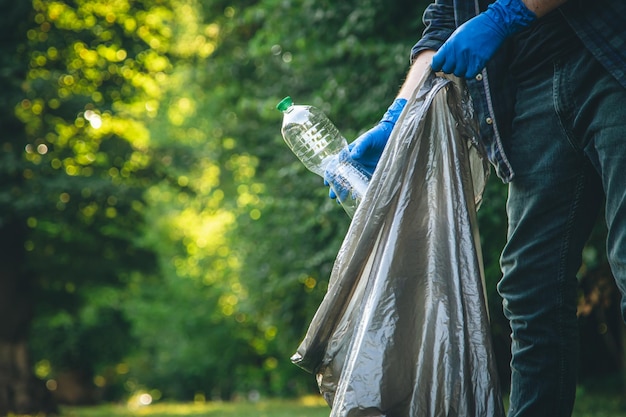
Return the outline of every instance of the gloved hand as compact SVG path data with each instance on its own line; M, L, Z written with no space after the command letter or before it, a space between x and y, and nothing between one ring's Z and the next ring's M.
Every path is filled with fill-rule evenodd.
M349 144L349 157L358 167L366 172L371 177L382 154L386 144L399 117L406 104L407 99L397 98L388 109L379 123L368 131L359 136L356 140ZM324 184L328 186L332 181L331 176L325 173L324 180ZM329 194L329 198L337 198L336 194L331 187Z
M522 0L498 0L490 5L487 10L458 27L450 37L441 47L433 57L432 62L432 70L447 73L451 73L459 77L471 78L477 75L486 65L507 37L513 35L534 22L537 16L525 6Z
M339 166L346 163L357 166L362 172L364 171L363 167L351 159L349 148L348 149L344 149L338 154L338 158L330 162L324 174L324 183L326 186L330 186L329 197L334 199L337 198L338 203L346 201L350 196L349 184L346 184L346 180L341 174L337 172Z

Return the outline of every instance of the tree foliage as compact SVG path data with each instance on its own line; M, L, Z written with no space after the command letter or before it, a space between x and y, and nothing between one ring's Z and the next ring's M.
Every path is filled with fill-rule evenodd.
M321 180L304 169L284 144L279 134L280 116L274 105L288 93L301 102L310 102L326 110L349 138L357 134L348 126L372 126L394 96L408 66L408 52L415 33L419 33L421 9L411 3L410 14L389 12L383 1L365 5L347 4L341 6L311 2L260 1L237 5L203 2L206 29L218 33L216 47L206 62L180 72L192 110L181 125L161 127L169 138L191 130L201 139L194 146L203 146L210 160L185 177L193 199L174 194L157 204L167 187L150 193L154 229L144 237L163 250L170 245L162 264L167 292L141 290L145 310L130 314L143 324L137 326L138 340L147 345L140 356L152 366L139 379L176 395L193 394L192 387L205 395L229 396L234 392L258 390L268 394L296 394L311 390L314 381L288 361L325 291L332 263L349 222L342 210L327 198ZM165 320L153 320L154 307L165 316L174 300L192 305L167 333L168 339L159 333ZM383 29L376 15L401 20L404 28ZM199 187L202 172L215 175L209 186ZM184 372L191 387L180 387L180 373ZM359 65L370 69L355 77L353 68ZM372 85L371 91L350 87L365 83ZM183 343L175 355L173 343ZM200 338L200 329L213 329ZM379 37L364 36L378 30Z
M31 6L31 21L18 51L25 74L19 81L24 95L13 103L14 113L23 124L23 135L7 136L3 146L17 155L14 164L19 174L2 196L7 205L2 219L28 228L24 243L15 242L27 251L22 274L34 277L33 291L36 302L36 311L30 339L32 349L41 366L36 366L38 377L53 378L65 371L80 371L84 384L107 385L105 374L125 374L125 367L119 365L133 348L132 322L126 315L127 290L142 275L159 275L155 248L143 245L142 237L147 227L147 190L164 182L182 183L170 166L170 153L176 152L176 144L165 150L152 140L151 123L163 114L162 106L173 83L173 67L179 63L207 57L213 49L212 33L199 33L200 24L192 1L54 1L34 0ZM175 126L186 110L185 100L179 100L176 105L168 106L168 118Z

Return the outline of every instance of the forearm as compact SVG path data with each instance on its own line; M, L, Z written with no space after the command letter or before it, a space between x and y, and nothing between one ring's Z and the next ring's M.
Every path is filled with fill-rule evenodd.
M432 56L434 55L435 51L431 50L424 50L417 55L398 94L397 98L400 98L408 100L416 89L422 82L424 78L428 75L431 69Z

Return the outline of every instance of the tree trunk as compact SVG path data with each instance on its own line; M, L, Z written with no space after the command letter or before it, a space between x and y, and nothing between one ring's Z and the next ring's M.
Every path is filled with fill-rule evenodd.
M39 380L33 375L28 357L26 344L22 342L12 344L1 341L0 346L0 415L6 415L10 413L21 414L47 414L56 413L57 409L50 393L43 382Z
M24 245L26 238L25 218L20 206L14 202L20 200L24 178L20 168L21 154L25 144L25 133L23 124L14 116L15 106L23 98L22 85L25 79L30 57L25 51L27 29L32 24L34 15L31 2L16 2L12 0L0 0L0 85L4 86L0 100L0 123L2 130L0 141L0 156L3 162L0 171L0 188L3 192L3 200L0 206L0 417L10 412L19 414L32 413L48 413L56 410L44 382L35 378L28 354L28 338L33 308L33 294L29 277L24 264Z
M25 229L18 221L0 226L0 318L0 386L0 415L5 415L11 412L19 414L36 413L49 413L57 411L50 393L46 388L44 382L37 379L34 375L28 352L27 341L32 316L33 302L30 280L23 271L23 258Z

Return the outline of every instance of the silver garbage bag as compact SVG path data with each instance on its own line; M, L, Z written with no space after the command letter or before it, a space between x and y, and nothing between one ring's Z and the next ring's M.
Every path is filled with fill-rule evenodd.
M313 319L304 339L291 359L295 364L315 374L321 392L331 407L331 417L379 416L400 417L458 416L463 417L496 417L504 415L490 333L476 215L477 208L488 173L488 166L477 146L471 104L463 89L451 81L431 74L409 102L396 125L365 196L355 215L334 264L327 293Z

